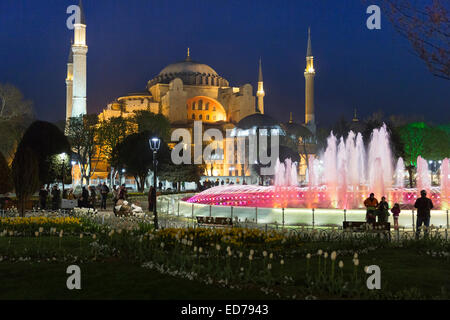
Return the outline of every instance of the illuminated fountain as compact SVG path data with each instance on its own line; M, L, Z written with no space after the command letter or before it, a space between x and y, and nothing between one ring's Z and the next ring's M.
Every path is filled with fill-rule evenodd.
M351 130L345 140L342 136L338 139L332 132L327 140L327 146L323 154L318 158L308 156L309 168L307 172L307 186L299 186L297 179L297 164L288 159L283 163L277 162L275 167L274 186L246 185L229 185L213 187L185 200L188 203L221 206L271 208L299 208L358 209L363 208L363 202L372 191L379 200L384 195L390 204L399 203L402 209L412 209L420 190L425 189L433 201L435 208L447 209L449 193L449 162L447 158L442 162L441 171L441 187L432 187L427 161L419 156L417 160L417 188L405 188L405 166L402 158L394 159L392 155L387 128L384 124L381 128L373 130L370 142L366 150L361 133L355 134Z

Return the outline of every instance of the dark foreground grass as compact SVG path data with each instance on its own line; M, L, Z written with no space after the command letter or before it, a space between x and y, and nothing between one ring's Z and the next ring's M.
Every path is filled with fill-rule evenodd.
M74 263L81 267L81 290L68 290L66 286L67 277L66 268L73 263L50 262L20 262L0 261L0 278L1 284L0 299L148 299L152 300L213 299L271 299L275 296L267 296L257 289L234 290L161 274L155 271L141 267L139 263L135 263L122 258L113 258L102 262ZM359 254L359 275L364 281L368 277L361 271L364 266L377 265L381 268L381 291L398 292L415 288L425 298L448 297L450 290L450 259L432 257L424 253L422 245L409 247L395 248L387 246ZM288 285L290 296L296 294L297 298L303 299L308 292L305 288L306 274L306 252L315 253L319 248L329 253L334 250L347 250L347 254L339 254L336 263L340 260L344 262L346 274L351 275L353 271L352 252L358 250L350 245L336 242L306 242L299 246L300 252L292 257L285 257L285 263L282 267L278 258L273 261L273 272L291 275L295 282ZM60 246L58 238L14 238L11 244L7 238L0 238L0 255L6 255L8 251L17 257L28 250L36 252L44 248L56 254L70 254L78 256L89 253L89 239L85 238L81 240L75 237L64 237ZM325 291L313 293L319 299L340 298L330 295ZM317 256L310 259L310 273L317 272ZM328 257L328 267L331 262Z
M81 272L81 290L68 290L66 286L67 276L66 269L70 264L52 263L0 263L0 273L1 283L0 300L31 299L118 299L124 300L129 299L171 300L196 299L268 299L261 291L235 290L206 285L195 281L191 281L160 274L133 264L122 262L94 263L80 264Z

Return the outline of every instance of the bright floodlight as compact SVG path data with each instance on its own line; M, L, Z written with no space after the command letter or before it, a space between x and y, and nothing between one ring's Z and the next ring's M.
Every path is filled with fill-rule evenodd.
M62 161L64 161L66 158L67 154L65 153L61 153L59 156Z
M76 161L74 160L71 161L72 166L75 166L76 165Z
M160 147L160 139L156 137L153 138L149 140L150 147L152 151L158 151Z

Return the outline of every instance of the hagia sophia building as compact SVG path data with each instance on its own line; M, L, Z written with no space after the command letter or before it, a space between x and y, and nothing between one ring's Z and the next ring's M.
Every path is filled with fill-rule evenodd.
M161 113L169 119L173 130L177 128L184 128L192 130L194 122L201 120L203 124L203 132L209 128L217 128L225 133L226 129L240 128L259 123L270 124L279 127L277 121L265 114L264 98L265 94L261 58L259 62L259 69L256 93L250 83L237 87L232 86L229 81L223 77L209 65L193 60L189 48L184 59L166 66L152 79L147 82L146 91L134 93L119 97L107 105L99 115L100 122L113 117L134 117L134 111L143 110L148 110L154 113ZM75 117L87 114L86 82L87 78L87 65L86 61L88 49L86 38L86 32L87 26L82 3L80 0L81 18L79 23L74 25L74 40L72 44L67 67L66 90L66 118ZM306 127L315 134L316 129L314 113L314 79L315 73L312 53L310 31L308 37L305 77L305 124L295 124ZM240 183L238 179L250 175L249 169L239 165L220 164L206 165L204 179L225 179ZM106 163L97 168L95 175L91 178L91 183L101 182L107 180L109 171ZM126 183L134 184L131 177Z

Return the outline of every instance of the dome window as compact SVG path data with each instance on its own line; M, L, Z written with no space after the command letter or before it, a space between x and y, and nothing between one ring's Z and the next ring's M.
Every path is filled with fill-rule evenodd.
M198 103L198 110L202 110L203 105L203 101L201 100L199 100Z
M205 108L205 110L209 110L209 102L207 102Z
M199 116L199 120L202 120L202 115L200 114Z
M195 110L196 104L195 100L192 105L192 110Z

